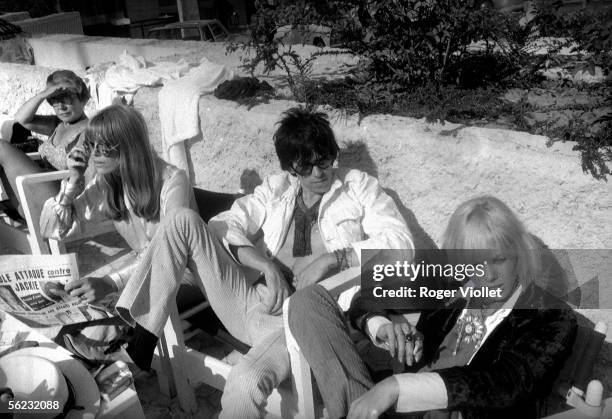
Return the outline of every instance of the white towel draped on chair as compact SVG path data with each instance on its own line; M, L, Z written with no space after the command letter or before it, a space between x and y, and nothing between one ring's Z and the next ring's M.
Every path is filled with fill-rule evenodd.
M181 79L167 81L159 93L159 115L161 126L164 156L167 161L189 173L187 158L184 147L182 142L196 136L200 133L199 124L199 98L203 94L212 92L222 82L233 78L233 72L222 65L214 63L203 57L199 66L193 68Z

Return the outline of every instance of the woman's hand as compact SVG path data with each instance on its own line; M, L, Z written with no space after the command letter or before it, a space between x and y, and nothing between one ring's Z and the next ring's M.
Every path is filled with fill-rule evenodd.
M392 376L380 382L352 403L351 404L347 418L350 419L376 419L386 411L396 404L399 396L399 385L397 380Z
M70 171L69 183L76 184L80 182L84 177L84 173L87 168L89 156L81 145L73 148L70 152L67 157L67 166Z
M388 349L392 358L397 356L397 360L403 364L404 362L411 367L415 361L419 362L422 356L423 342L422 334L406 321L397 321L392 323L381 326L377 332L376 338L384 342Z
M27 101L15 112L14 119L26 128L32 131L45 135L51 135L58 123L58 119L56 115L37 115L36 113L41 104L47 99L62 93L66 90L66 86L55 84L41 91L32 97Z
M332 253L328 253L320 256L314 260L295 275L297 289L301 289L313 284L317 283L324 279L329 271L336 266L337 262L335 255Z
M42 99L47 99L54 96L62 93L67 90L66 86L62 84L54 84L50 86L49 86L44 90L37 95Z
M113 292L117 292L117 288L113 280L108 275L103 277L88 277L68 283L65 287L66 292L68 292L70 296L81 299L84 302L90 303L100 301Z

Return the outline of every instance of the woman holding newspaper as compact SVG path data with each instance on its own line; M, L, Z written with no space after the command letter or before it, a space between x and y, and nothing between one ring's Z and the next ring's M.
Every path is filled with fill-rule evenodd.
M120 105L113 105L102 110L93 117L85 130L83 147L74 147L68 157L68 167L71 173L69 178L63 181L58 195L49 199L44 205L41 216L41 231L44 236L62 239L74 233L86 231L88 226L107 220L112 220L118 232L138 255L144 250L153 236L161 219L173 209L185 207L195 208L195 202L189 180L184 172L158 158L149 141L146 124L141 114L132 108ZM122 290L138 260L137 256L132 262L118 271L103 277L86 277L66 285L66 290L70 295L91 303L101 301ZM83 177L90 155L96 174L83 190Z

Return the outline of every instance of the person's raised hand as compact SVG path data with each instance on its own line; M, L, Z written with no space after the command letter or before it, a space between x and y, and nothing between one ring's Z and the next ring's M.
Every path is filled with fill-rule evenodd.
M266 266L262 273L264 274L268 294L264 301L269 313L277 313L281 311L284 300L290 296L290 288L281 270L274 262L269 262Z
M100 301L113 292L117 291L114 281L110 277L106 276L104 277L88 277L70 282L65 287L65 291L68 292L71 297L78 298L83 302L90 303Z
M367 392L351 403L347 419L375 419L379 417L397 403L399 392L399 384L395 378L391 376L378 383Z
M69 183L75 184L79 182L83 177L88 165L89 155L82 146L75 146L70 152L67 157L67 166L70 172Z
M54 84L49 86L48 86L39 94L43 99L47 99L54 96L59 95L63 93L68 91L66 86L62 84Z

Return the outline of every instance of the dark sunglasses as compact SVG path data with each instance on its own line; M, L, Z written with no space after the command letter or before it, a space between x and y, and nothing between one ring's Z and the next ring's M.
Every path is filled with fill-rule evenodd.
M311 163L301 164L297 164L292 167L293 172L298 175L304 177L311 175L314 166L317 166L319 169L324 170L329 168L333 165L334 159L328 158L324 158Z
M83 148L88 155L99 155L105 157L111 157L115 155L119 147L119 145L110 146L110 145L97 142L95 143L86 140L83 144Z
M62 95L47 99L47 101L52 107L56 107L62 105L71 105L76 99L76 95L72 94L68 94L66 95Z

